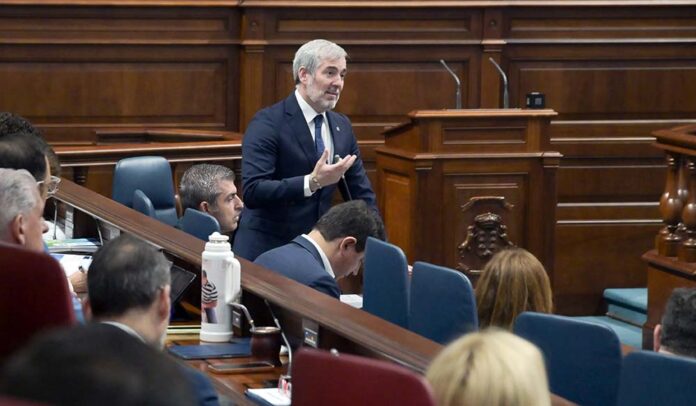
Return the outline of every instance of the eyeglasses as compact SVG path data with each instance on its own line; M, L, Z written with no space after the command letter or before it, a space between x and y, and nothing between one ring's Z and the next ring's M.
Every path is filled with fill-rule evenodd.
M57 192L59 184L61 180L62 179L56 176L51 176L49 180L47 181L38 181L37 183L40 187L44 187L46 191L47 196L53 196Z

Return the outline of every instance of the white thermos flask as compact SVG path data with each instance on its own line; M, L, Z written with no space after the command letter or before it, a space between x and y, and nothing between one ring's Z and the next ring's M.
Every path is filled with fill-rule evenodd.
M201 308L201 321L200 340L211 342L228 342L232 337L232 309L229 304L238 301L241 295L240 276L240 262L235 258L230 245L228 236L215 232L210 235L202 255Z

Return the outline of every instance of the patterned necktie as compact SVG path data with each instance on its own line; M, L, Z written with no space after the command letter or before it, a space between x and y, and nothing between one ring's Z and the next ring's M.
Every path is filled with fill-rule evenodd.
M323 115L318 115L314 118L315 128L315 146L318 160L320 158L325 149L325 145L323 141L322 134Z

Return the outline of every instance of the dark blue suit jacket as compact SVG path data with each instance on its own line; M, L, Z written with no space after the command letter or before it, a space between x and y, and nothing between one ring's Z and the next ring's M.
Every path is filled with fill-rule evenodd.
M218 406L219 402L218 395L209 379L201 372L190 367L182 362L176 361L176 363L189 383L197 402L197 406ZM107 326L115 331L130 335L132 334L119 327L109 324L100 324L103 326ZM146 344L141 337L133 337Z
M285 245L271 250L259 256L254 262L287 277L312 288L336 298L340 298L340 290L334 278L329 275L324 268L319 252L313 244L302 236L298 236L291 242Z
M218 406L219 404L218 396L213 386L208 377L201 372L181 363L182 371L187 378L191 386L196 397L197 403L198 406Z
M301 109L293 92L288 98L257 113L248 127L243 139L242 158L243 199L245 206L233 244L233 251L241 257L252 260L262 253L287 243L297 236L310 231L320 217L331 207L332 197L337 185L331 185L321 189L309 197L304 197L304 176L311 173L317 161L315 145ZM328 125L331 129L335 153L342 157L352 153L359 157L346 173L345 178L352 198L364 200L377 211L375 195L365 172L356 140L347 116L327 110ZM346 200L345 190L340 190Z

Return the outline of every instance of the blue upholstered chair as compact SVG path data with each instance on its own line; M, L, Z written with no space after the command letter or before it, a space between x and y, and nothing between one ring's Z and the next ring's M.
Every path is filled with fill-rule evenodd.
M133 209L133 198L135 190L139 189L150 199L155 211L155 218L165 223L173 226L177 224L177 217L174 188L170 165L165 158L156 156L143 156L122 159L118 161L114 170L112 193L112 199Z
M135 189L132 202L133 206L133 209L138 211L148 216L153 218L157 218L154 207L151 201L144 192L139 189Z
M208 241L210 235L214 232L220 232L220 225L216 218L207 213L196 210L191 208L187 208L181 221L181 229L185 232L205 241Z
M408 270L408 263L402 250L396 246L368 236L365 250L363 285L363 310L407 329L408 327L409 291Z
M475 296L470 282L466 276L461 273L451 269L422 262L416 262L413 267L410 288L409 330L442 344L446 344L461 335L478 329L478 320Z
M551 392L582 405L615 405L617 397L622 358L620 342L614 331L605 326L561 316L529 312L524 312L517 317L514 326L514 333L530 341L539 347L545 358Z
M617 405L622 406L645 406L659 405L682 406L693 405L696 398L696 386L690 381L696 374L696 360L646 351L637 351L629 354L624 358L620 381L620 386Z

